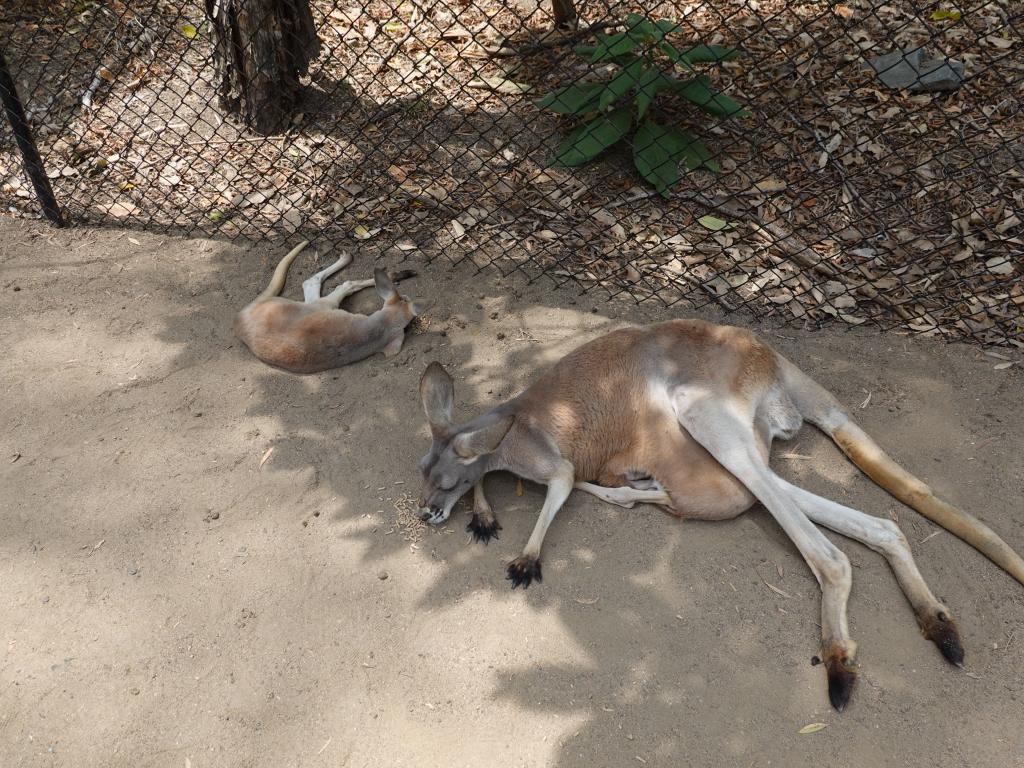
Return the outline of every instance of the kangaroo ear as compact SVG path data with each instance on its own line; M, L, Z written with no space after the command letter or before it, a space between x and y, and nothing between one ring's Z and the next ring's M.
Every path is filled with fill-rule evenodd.
M490 453L497 449L510 429L514 421L514 416L508 414L493 423L470 432L464 432L457 435L452 442L453 451L461 458L471 462L482 455Z
M429 301L417 300L412 302L410 306L413 316L417 317L422 315L432 307L433 302Z
M430 363L421 378L419 389L422 403L432 434L436 437L444 436L451 427L454 396L454 384L452 378L437 361Z
M382 300L386 301L396 295L397 291L392 281L384 269L377 267L374 271L374 276L375 286L379 296Z

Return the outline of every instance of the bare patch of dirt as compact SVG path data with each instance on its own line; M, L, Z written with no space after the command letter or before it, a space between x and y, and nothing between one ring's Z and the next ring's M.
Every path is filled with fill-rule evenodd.
M818 649L818 588L793 547L762 510L722 523L681 522L645 506L626 511L574 494L554 524L545 545L545 581L525 592L509 590L502 564L520 553L539 509L542 490L499 475L488 481L502 536L487 546L471 544L463 508L444 526L404 535L401 514L418 490L417 462L429 443L417 396L418 377L429 360L441 360L457 378L457 415L467 417L513 393L573 346L619 324L682 316L685 311L635 307L463 267L424 265L403 290L436 303L401 355L304 378L272 370L254 360L229 333L233 314L263 286L284 245L238 246L127 231L55 229L0 218L0 387L0 570L0 735L5 766L379 766L956 765L1001 768L1024 760L1019 714L1024 688L1024 590L983 557L882 493L809 428L776 450L775 465L792 480L872 513L898 519L932 588L956 613L968 649L966 670L952 669L923 637L884 560L859 545L836 538L855 564L850 625L860 645L861 678L852 706L840 716L829 708L823 671L809 662ZM1024 551L1022 371L974 348L867 331L802 333L764 322L757 330L854 408L862 425L907 466ZM290 296L316 265L306 256L293 269ZM370 271L365 253L339 279ZM802 736L799 729L818 721L828 727ZM373 308L374 296L358 296L356 307Z

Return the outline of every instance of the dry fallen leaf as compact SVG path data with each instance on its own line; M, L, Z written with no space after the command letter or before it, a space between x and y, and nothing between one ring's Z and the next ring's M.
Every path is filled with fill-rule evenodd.
M986 260L985 265L989 272L999 275L1011 275L1014 271L1014 267L1008 256L997 256Z
M276 447L272 446L265 453L261 459L258 468L261 469L263 465L267 462L274 451Z
M787 188L786 182L773 178L767 178L756 183L755 186L758 191L766 193L780 192Z
M102 213L119 218L125 218L131 216L136 216L142 213L141 209L131 203L114 202L109 204L97 206Z
M698 218L698 223L710 230L715 231L722 231L730 226L728 222L715 216L707 215Z
M496 77L482 76L468 82L466 87L490 90L500 93L511 95L519 95L530 92L533 86L523 83L516 82L502 77Z
M828 724L817 722L806 725L797 732L802 735L815 733L826 728Z

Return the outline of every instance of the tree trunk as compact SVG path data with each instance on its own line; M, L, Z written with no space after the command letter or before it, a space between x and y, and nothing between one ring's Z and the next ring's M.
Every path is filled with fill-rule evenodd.
M573 0L552 0L552 8L556 27L562 27L571 25L576 22L578 17Z
M309 63L319 54L320 46L308 0L205 0L206 12L213 28L214 56L219 106L228 113L236 115L251 129L262 134L281 132L287 128L302 97L302 88L299 78L307 73Z

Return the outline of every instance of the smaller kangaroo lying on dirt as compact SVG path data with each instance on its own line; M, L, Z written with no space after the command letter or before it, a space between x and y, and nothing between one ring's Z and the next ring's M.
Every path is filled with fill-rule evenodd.
M523 392L462 426L453 422L454 381L438 363L430 363L421 380L420 392L433 440L420 466L424 478L419 502L421 518L435 525L447 519L455 502L472 488L475 508L468 529L485 542L501 528L485 497L482 482L485 473L503 470L548 486L543 508L524 551L506 569L514 587L541 580L540 553L546 531L574 487L625 508L643 502L655 504L678 517L711 520L732 519L760 501L797 547L821 586L822 659L827 671L830 702L840 711L846 705L856 679L856 645L848 632L846 606L851 587L851 562L816 526L822 525L879 551L888 561L915 612L922 631L951 663L961 666L965 654L951 612L930 591L915 564L907 540L893 521L869 515L806 491L784 480L768 466L773 439L792 439L806 419L828 434L855 464L890 494L978 549L1023 584L1024 560L981 521L937 498L927 485L895 463L853 420L832 395L753 334L742 329L693 320L675 320L645 327L617 330L589 342L564 357Z
M322 282L349 264L353 258L347 252L333 264L303 282L304 302L279 297L290 265L309 242L304 241L286 254L277 267L267 288L238 314L234 323L234 332L261 362L296 373L312 373L342 366L366 358L381 350L389 357L401 351L406 327L423 309L398 293L392 281L384 270L376 268L372 280L345 281L325 297L320 296ZM354 314L339 308L340 302L350 295L374 285L384 305L372 315ZM416 275L410 269L395 275L395 281Z

